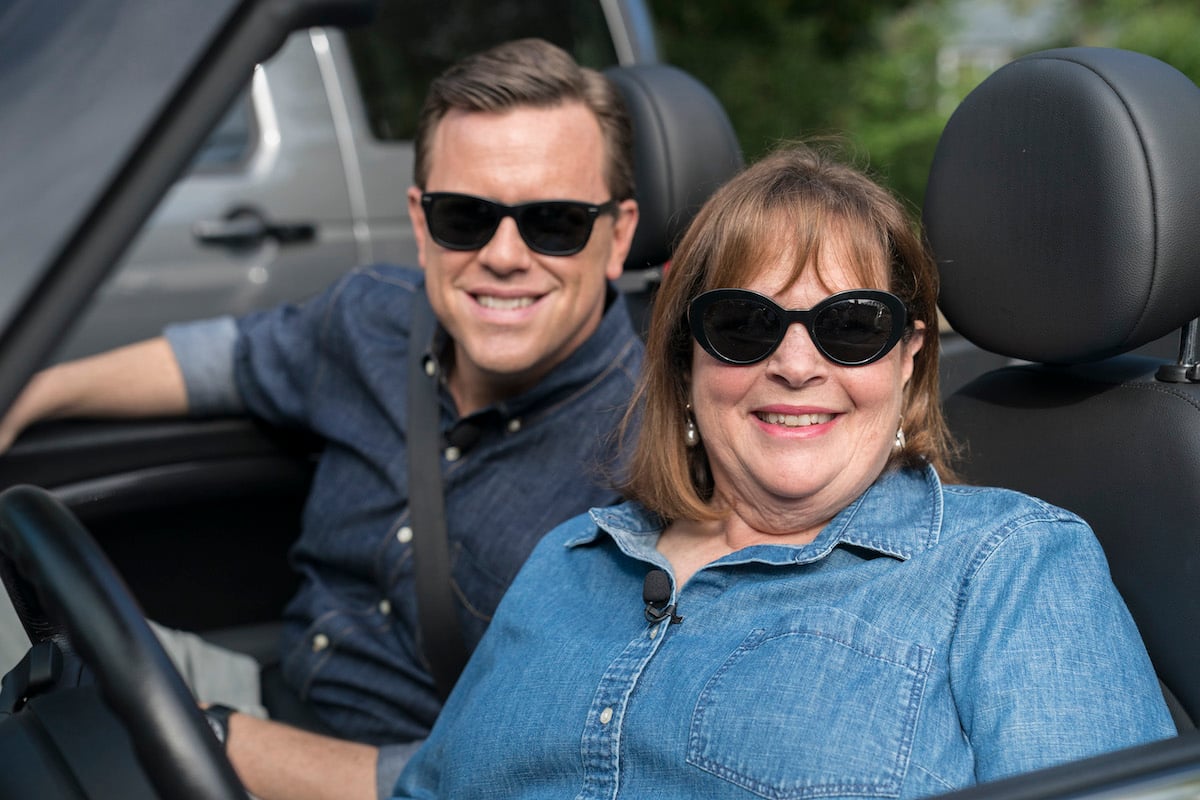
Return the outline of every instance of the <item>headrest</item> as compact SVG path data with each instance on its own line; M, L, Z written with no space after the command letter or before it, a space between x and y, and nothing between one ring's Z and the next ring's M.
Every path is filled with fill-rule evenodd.
M734 129L721 104L706 86L680 69L666 65L639 65L609 68L605 73L622 93L631 114L634 131L635 181L640 214L638 227L625 267L634 270L658 266L668 261L674 246L704 201L719 186L741 169L743 160Z
M926 193L923 218L942 278L940 306L953 327L981 348L1016 358L1047 363L1075 363L1103 358L1144 345L1200 316L1200 90L1186 76L1159 60L1134 52L1101 48L1063 48L1031 54L1000 68L970 93L951 117L937 146Z

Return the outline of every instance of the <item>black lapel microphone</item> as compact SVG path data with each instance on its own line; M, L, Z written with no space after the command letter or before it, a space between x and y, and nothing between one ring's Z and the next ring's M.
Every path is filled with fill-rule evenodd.
M671 593L670 579L666 572L660 569L655 569L646 574L643 589L643 599L646 604L644 614L646 620L652 623L656 623L670 616L670 624L682 623L683 617L675 615L675 604L669 604Z

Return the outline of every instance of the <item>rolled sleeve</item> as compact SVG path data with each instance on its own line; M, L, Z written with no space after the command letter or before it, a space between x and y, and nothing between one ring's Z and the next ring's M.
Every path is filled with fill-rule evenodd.
M164 335L171 347L182 372L187 394L189 415L206 416L243 412L245 407L234 377L234 357L236 341L239 334L236 322L230 315L207 320L170 325L165 328Z

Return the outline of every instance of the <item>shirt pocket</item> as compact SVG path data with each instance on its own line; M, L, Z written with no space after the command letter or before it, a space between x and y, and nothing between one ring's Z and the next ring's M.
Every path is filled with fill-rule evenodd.
M753 630L703 686L692 716L687 753L688 763L765 798L899 797L907 770L918 714L933 655L929 649L894 637L855 616L833 608L816 607L793 614L779 628Z

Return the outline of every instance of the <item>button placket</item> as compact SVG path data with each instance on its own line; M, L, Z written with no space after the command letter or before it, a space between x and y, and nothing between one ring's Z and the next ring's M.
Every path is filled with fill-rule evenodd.
M622 652L609 666L600 680L587 716L581 750L585 777L583 790L577 799L610 798L615 795L619 768L620 740L623 720L629 699L639 679L652 658L667 637L663 635L651 636L642 628Z

